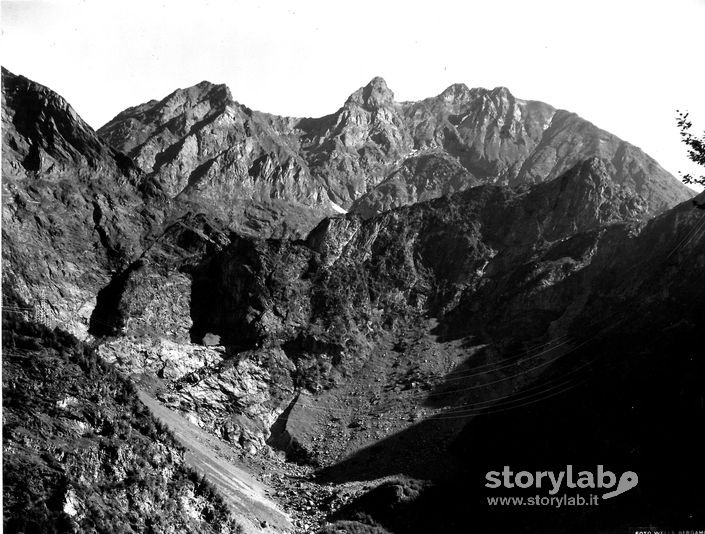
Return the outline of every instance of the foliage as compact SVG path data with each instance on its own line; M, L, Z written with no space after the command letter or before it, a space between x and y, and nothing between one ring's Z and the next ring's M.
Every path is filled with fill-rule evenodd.
M692 123L688 118L689 114L677 111L677 122L682 140L688 148L688 155L690 160L699 165L705 166L705 131L702 137L697 137L691 133ZM705 176L695 177L689 174L682 175L682 181L686 184L697 185L701 185L705 186Z

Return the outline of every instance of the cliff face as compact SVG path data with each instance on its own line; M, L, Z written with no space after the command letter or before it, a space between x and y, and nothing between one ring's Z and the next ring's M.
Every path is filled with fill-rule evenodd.
M613 181L646 199L649 214L656 214L692 196L689 191L640 150L575 115L542 103L517 99L506 88L470 89L461 84L451 86L440 95L417 102L397 102L383 79L376 78L352 94L337 112L314 120L280 117L255 112L235 102L227 88L206 83L178 91L158 102L154 101L124 111L98 131L110 144L132 156L144 171L153 174L172 196L185 195L196 201L252 199L266 203L278 198L317 207L332 214L330 201L368 216L396 207L437 197L482 183L518 185L550 181L586 159L597 156L605 161Z

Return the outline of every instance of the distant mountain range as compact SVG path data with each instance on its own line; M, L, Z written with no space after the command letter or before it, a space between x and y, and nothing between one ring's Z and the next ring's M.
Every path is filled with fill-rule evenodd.
M280 200L334 212L337 206L368 217L388 209L449 194L483 183L515 186L550 181L586 159L596 156L604 160L612 181L645 199L648 214L655 214L693 195L644 152L569 112L539 102L516 99L506 88L470 89L461 84L451 86L440 95L417 102L397 102L383 79L377 78L353 93L336 113L315 119L282 117L254 111L236 102L226 86L203 82L191 88L176 91L160 101L152 101L123 111L97 131L114 148L132 157L138 166L162 185L169 195L205 204L235 205L244 198L265 202ZM237 219L237 214L222 212L229 219Z

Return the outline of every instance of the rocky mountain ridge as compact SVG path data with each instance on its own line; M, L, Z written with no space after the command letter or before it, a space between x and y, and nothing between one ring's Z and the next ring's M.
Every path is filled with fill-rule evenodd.
M569 112L539 102L517 99L504 87L488 90L455 84L437 96L417 102L396 102L384 79L377 77L353 93L337 112L317 119L280 117L254 111L234 101L227 87L204 82L191 88L178 90L164 99L125 110L99 130L99 134L118 149L132 156L144 171L153 174L171 194L213 200L212 187L227 198L252 197L264 203L274 198L316 206L328 213L337 206L370 215L423 199L433 198L482 183L517 185L551 181L585 159L596 156L606 161L615 182L644 197L653 215L693 195L643 152ZM433 177L433 169L439 165L453 167L451 183ZM435 162L418 165L418 160Z

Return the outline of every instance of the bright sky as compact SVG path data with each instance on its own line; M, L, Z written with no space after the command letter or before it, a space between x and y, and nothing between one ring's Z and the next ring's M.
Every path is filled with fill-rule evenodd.
M319 116L338 110L349 94L376 75L383 76L399 100L415 100L440 93L446 86L460 81L471 87L507 86L518 98L539 100L572 111L647 151L672 173L702 171L689 163L674 121L675 109L689 110L699 133L705 128L705 70L701 65L702 33L705 23L705 0L595 0L578 2L562 0L358 0L345 2L330 0L162 0L26 0L2 2L2 65L56 90L96 129L125 108L205 80L228 85L237 101L262 111L295 116Z

